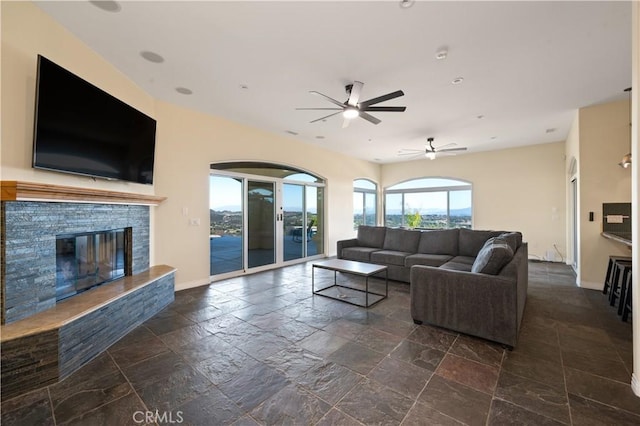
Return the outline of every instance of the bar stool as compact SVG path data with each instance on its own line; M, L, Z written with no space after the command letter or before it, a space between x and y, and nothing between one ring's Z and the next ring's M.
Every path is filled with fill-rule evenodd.
M614 272L612 282L610 283L611 289L609 294L609 298L610 306L615 306L616 300L622 296L622 287L626 285L627 280L632 268L632 264L630 261L620 260L616 260L614 263Z
M632 296L632 285L631 272L628 276L627 289L624 298L621 298L621 305L623 306L622 313L622 321L626 322L629 316L632 312L632 304L631 300Z
M607 294L608 288L612 285L614 277L615 270L614 266L617 260L631 262L631 257L617 256L609 256L609 260L603 288L603 294Z

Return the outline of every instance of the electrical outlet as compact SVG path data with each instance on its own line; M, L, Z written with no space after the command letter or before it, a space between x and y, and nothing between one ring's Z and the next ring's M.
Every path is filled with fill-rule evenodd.
M189 225L192 226L200 226L200 219L198 218L192 218L190 219L189 220Z

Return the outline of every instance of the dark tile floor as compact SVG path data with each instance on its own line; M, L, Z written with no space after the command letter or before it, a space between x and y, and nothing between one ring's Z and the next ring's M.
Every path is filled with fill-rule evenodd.
M174 303L111 347L108 351L60 383L2 403L2 425L38 425L42 424L115 425L154 423L162 424L241 425L272 424L360 425L365 424L442 425L498 425L503 424L640 425L640 399L633 394L629 386L632 367L631 324L621 322L600 292L575 288L572 269L562 264L531 263L528 299L518 347L510 353L498 345L428 326L415 326L410 318L408 285L400 283L390 283L390 297L368 310L311 294L311 264L303 264L178 292Z

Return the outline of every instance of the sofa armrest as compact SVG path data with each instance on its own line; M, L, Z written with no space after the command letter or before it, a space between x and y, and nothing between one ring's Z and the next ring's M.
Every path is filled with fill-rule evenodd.
M414 320L427 323L509 345L515 347L518 330L518 289L516 277L504 277L418 265L411 267L410 282L411 304L411 314Z
M342 259L342 250L345 248L350 247L354 247L358 245L358 241L357 238L351 238L353 239L341 240L337 241L337 257L338 259Z

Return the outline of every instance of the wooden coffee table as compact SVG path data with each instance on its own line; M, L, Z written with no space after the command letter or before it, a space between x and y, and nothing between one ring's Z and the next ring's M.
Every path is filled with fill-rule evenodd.
M341 259L332 259L312 264L312 293L345 302L354 305L367 308L388 297L388 271L387 266L347 260ZM343 285L337 283L337 272L356 275L365 277L365 290L363 290ZM317 290L315 288L315 272L316 268L334 271L334 281L333 285ZM369 277L382 273L385 272L385 294L377 293L369 290ZM359 303L350 299L356 299L348 294L364 293L364 303ZM345 293L340 291L340 288L349 290Z

